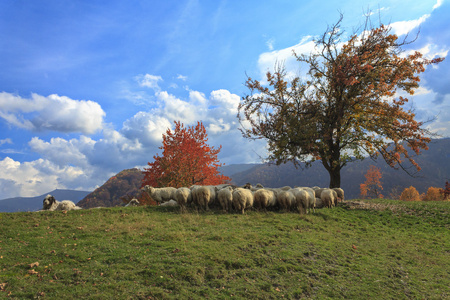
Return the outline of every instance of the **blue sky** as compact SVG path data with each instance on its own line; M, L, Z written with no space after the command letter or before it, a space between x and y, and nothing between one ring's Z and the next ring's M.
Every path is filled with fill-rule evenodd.
M301 71L292 56L291 52L308 53L312 50L312 39L338 20L340 11L344 14L343 28L350 32L364 21L364 14L371 11L373 21L392 25L393 32L401 36L409 31L415 34L420 27L419 39L405 50L420 50L426 57L447 56L450 45L449 3L445 1L286 1L85 1L29 1L5 0L0 2L0 162L0 199L17 196L35 196L59 188L93 190L114 174L126 168L143 167L156 153L160 153L161 135L177 119L190 126L201 120L207 129L211 146L223 145L219 159L225 164L261 162L259 158L265 154L264 141L253 142L242 139L236 117L239 99L248 92L244 86L246 75L259 79L279 61L284 62L289 72L297 73ZM437 67L430 67L422 76L421 87L412 100L418 119L424 120L437 115L435 121L426 126L445 137L450 136L450 62L446 60Z

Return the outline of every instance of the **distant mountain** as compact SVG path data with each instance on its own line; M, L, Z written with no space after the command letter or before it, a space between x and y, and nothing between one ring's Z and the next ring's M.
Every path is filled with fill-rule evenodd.
M230 177L235 174L238 173L243 172L256 166L260 166L262 164L229 164L231 165L226 165L219 168L219 172L224 175Z
M128 195L132 196L137 193L141 186L142 180L144 175L141 170L135 168L133 169L127 169L120 172L116 175L112 177L104 184L89 194L77 204L79 206L83 208L104 207L109 207L123 205L124 203L121 199L121 197Z
M39 196L33 197L19 197L11 198L0 200L0 212L9 212L30 211L34 211L42 209L43 201L46 195L49 194L53 195L58 201L66 200L70 200L76 203L82 199L91 192L85 191L67 190L57 189L56 190L49 192Z
M389 167L381 158L376 161L368 159L351 163L342 169L341 174L341 186L345 191L347 199L358 198L360 193L359 185L365 181L364 175L372 164L380 168L382 173L382 183L384 190L383 194L387 197L395 189L400 192L405 188L413 186L421 193L425 193L429 187L444 187L446 180L450 180L450 139L435 139L429 145L429 150L425 151L419 156L415 158L416 161L422 169L415 177L411 177L401 170L396 170ZM284 164L279 166L266 164L254 165L246 170L232 175L232 182L237 185L242 185L248 182L253 184L260 183L264 186L273 187L279 187L287 185L292 186L315 186L326 187L329 183L329 177L328 173L322 165L320 161L313 164L310 168L296 169L292 163Z

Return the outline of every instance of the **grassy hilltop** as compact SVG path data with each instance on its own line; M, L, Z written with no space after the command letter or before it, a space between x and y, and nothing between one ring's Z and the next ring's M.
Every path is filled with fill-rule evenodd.
M314 215L301 215L294 213L249 211L246 215L226 214L217 211L180 213L177 208L151 207L121 207L62 212L0 213L0 298L43 299L83 298L90 299L134 299L239 298L286 299L313 298L377 299L448 299L450 295L450 202L419 202L409 203L385 200L371 200L359 205L317 210Z

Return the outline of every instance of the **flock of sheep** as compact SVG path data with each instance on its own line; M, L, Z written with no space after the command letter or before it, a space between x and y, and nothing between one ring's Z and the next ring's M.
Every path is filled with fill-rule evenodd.
M194 185L189 188L185 187L177 188L171 187L155 188L147 185L143 188L153 200L163 205L168 205L172 204L180 206L181 210L185 210L187 206L193 206L204 210L208 210L210 206L218 206L224 211L229 212L235 210L244 214L245 210L250 208L261 209L276 208L284 210L298 210L299 213L307 213L321 207L326 207L330 208L336 205L338 201L344 201L344 191L340 188L328 189L330 188L308 187L298 187L292 188L288 186L280 188L265 188L259 184L253 187L249 184L239 187L226 184L211 186L204 186Z
M336 205L338 201L344 201L344 191L340 188L328 189L330 188L308 187L298 187L292 188L288 186L280 188L265 188L259 184L254 187L249 184L239 187L227 184L203 186L195 185L189 188L185 187L177 188L171 187L155 188L148 185L142 188L155 201L162 205L180 206L181 210L185 211L187 206L193 206L207 211L211 206L219 207L226 212L231 212L233 209L244 214L245 210L252 208L265 210L266 209L296 210L300 213L307 213L313 211L317 208L326 207L330 208ZM82 209L69 200L58 201L51 195L47 195L43 202L43 207L42 211L46 211L65 210L63 211ZM139 205L138 199L133 199L125 206L132 206Z

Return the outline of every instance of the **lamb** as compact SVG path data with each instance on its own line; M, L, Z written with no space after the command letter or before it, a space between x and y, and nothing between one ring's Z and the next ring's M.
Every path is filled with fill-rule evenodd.
M125 206L125 207L134 206L139 206L140 203L139 203L138 199L134 198L129 201L131 202L128 202Z
M222 208L224 212L228 212L231 211L232 207L232 203L233 195L232 197L233 190L232 186L227 186L222 188L216 187L215 186L215 190L217 195L217 199Z
M153 200L159 203L165 202L170 200L175 199L176 188L172 187L155 188L148 185L147 185L143 188L145 192L146 191Z
M236 210L241 211L243 215L244 214L244 210L253 206L253 196L252 192L248 189L241 188L237 188L232 192L233 206L234 206Z
M178 206L178 203L174 200L171 200L161 203L161 206L172 206L170 207Z
M254 200L253 205L255 208L264 209L271 206L275 206L277 202L276 194L275 191L268 189L260 189L256 191L255 191L253 195Z
M68 200L64 200L60 202L55 199L52 195L49 194L44 198L43 203L43 210L53 211L57 210L61 210L65 211L82 209L82 208L75 205L72 201Z
M175 198L179 206L181 211L185 211L186 207L186 205L192 201L192 198L191 191L189 188L185 187L181 187L177 189L175 193Z
M334 190L330 189L324 189L321 194L321 196L322 202L324 207L332 208L335 204L335 199L336 201L337 194Z
M288 190L289 191L281 191L278 195L277 200L280 207L282 209L286 210L286 211L291 209L294 205L296 203L296 199L295 196L292 191Z

